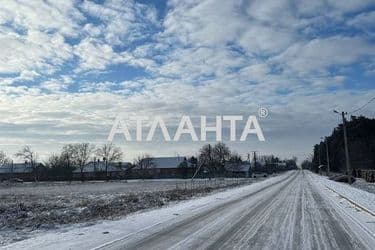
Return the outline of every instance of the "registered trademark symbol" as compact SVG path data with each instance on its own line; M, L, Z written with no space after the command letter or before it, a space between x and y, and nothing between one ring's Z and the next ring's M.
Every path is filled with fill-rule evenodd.
M258 114L260 118L266 118L269 114L269 112L267 108L261 107L258 109Z

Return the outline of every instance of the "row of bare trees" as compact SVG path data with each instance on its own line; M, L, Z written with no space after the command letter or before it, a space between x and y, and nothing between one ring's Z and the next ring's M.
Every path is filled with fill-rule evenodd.
M221 142L220 142L212 146L211 144L205 145L200 149L198 159L199 164L203 166L213 174L217 174L221 175L225 173L225 163L235 164L239 164L243 163L242 157L237 153L230 150L228 146ZM280 163L284 163L287 169L297 169L297 158L293 157L290 159L283 159L283 160L276 156L272 155L263 155L258 157L258 159L253 158L253 166L257 166L262 168L267 167L271 167L281 169L278 165Z
M21 158L30 164L33 170L33 172L35 172L36 166L37 154L32 150L30 146L24 146L20 151L15 154L15 157L20 158ZM12 164L13 164L13 160L9 157L2 151L0 151L0 167L6 167ZM35 179L37 179L36 175L35 174Z
M66 144L60 152L51 154L43 164L37 164L38 156L36 152L29 146L24 147L14 155L30 164L33 170L35 180L37 181L40 166L45 167L49 172L51 176L71 176L73 170L79 169L81 180L84 180L84 168L90 162L102 161L105 165L105 172L108 179L108 167L113 163L123 160L123 153L120 148L111 143L104 144L98 147L89 143ZM185 164L189 163L196 166L202 166L209 171L211 175L223 175L226 171L225 164L229 163L234 164L241 164L243 161L239 154L230 150L226 144L220 142L214 145L206 144L199 151L197 157L190 157ZM137 167L145 173L150 169L154 167L153 161L153 157L147 154L142 154L135 158L133 163L127 170ZM262 162L266 165L280 162L280 159L272 155L268 156L262 156L258 158L257 162ZM0 167L7 164L11 161L4 152L0 151ZM282 161L290 165L296 166L296 159Z
M79 168L82 181L84 168L90 161L96 161L96 159L102 159L105 164L106 172L108 174L108 168L109 164L117 161L121 161L123 157L123 153L120 148L111 143L108 143L96 148L95 145L88 143L78 143L74 144L68 144L64 146L60 154L61 155L52 154L48 159L45 166L52 168Z
M81 180L84 180L84 167L90 162L95 162L102 161L105 165L105 172L108 179L108 168L111 164L123 160L123 153L120 148L113 144L109 143L97 147L93 144L87 143L66 144L59 153L53 153L45 160L43 164L38 163L38 154L29 146L25 146L13 156L22 160L31 166L35 181L38 181L39 173L43 167L49 172L51 176L70 177L73 170L78 169L80 170L80 174ZM138 167L142 170L146 171L154 166L152 156L148 154L141 154L134 159L134 163L128 168ZM0 151L0 167L5 166L9 166L13 161L2 151Z
M123 157L123 153L120 148L111 143L105 144L99 147L95 147L95 145L88 143L77 143L73 144L68 144L63 147L60 153L52 153L45 162L44 166L55 175L69 175L74 169L79 168L82 181L84 168L90 161L102 160L105 164L106 172L108 171L108 167L112 162L121 161ZM23 160L31 166L34 176L36 182L38 179L39 173L38 154L29 146L25 146L20 150L14 156ZM2 151L0 151L0 167L10 164L12 160Z

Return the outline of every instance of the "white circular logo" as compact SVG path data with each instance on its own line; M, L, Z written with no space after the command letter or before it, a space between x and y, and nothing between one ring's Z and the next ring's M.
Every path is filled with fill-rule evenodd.
M259 117L264 118L266 118L269 114L269 112L267 108L262 107L258 109L258 113Z

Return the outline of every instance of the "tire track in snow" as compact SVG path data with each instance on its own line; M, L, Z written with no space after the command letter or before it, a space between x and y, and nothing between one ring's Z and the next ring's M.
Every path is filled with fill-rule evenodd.
M299 171L284 179L240 197L221 204L202 212L194 211L193 215L189 215L179 220L161 225L147 233L111 246L106 246L105 249L214 249L330 249L368 249L353 232L350 226L345 223L340 215L334 211L335 207L326 201L327 197L314 185L309 175L304 171Z
M253 243L249 243L247 239L252 239L259 229L266 224L268 219L272 216L272 208L278 201L277 197L298 177L296 175L286 183L275 192L269 198L268 196L261 202L257 206L252 209L247 211L241 218L238 222L232 225L230 229L225 231L225 233L220 238L216 239L216 242L209 246L208 249L225 249L234 247L240 249L244 248L247 249Z
M296 173L260 189L252 192L238 199L227 202L198 214L177 222L151 234L133 243L127 243L123 242L123 246L119 247L122 242L117 242L113 245L109 244L102 248L104 249L165 249L165 242L170 242L170 245L178 244L180 237L171 237L172 234L176 234L176 232L180 232L184 240L194 234L200 227L198 226L205 223L210 226L215 220L215 218L222 219L221 217L228 213L228 214L234 216L229 212L240 203L245 201L250 198L257 195L261 195L276 186L285 185L284 183L291 180L291 178L295 178ZM221 227L217 228L221 230Z
M325 203L317 192L313 189L303 173L302 173L267 202L264 202L262 207L249 211L247 219L242 220L240 225L235 224L232 230L228 230L226 235L211 245L210 249L226 249L230 248L241 249L323 249L366 249L358 240L352 237L349 229L344 227L338 218L332 212L332 207Z

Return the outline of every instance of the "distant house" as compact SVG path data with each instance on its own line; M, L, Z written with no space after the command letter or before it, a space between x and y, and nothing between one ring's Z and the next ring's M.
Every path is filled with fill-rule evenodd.
M278 172L287 170L288 169L287 164L286 162L275 162L271 163L267 162L257 162L257 164L252 163L251 170L252 173L263 173L270 174Z
M22 174L27 173L32 173L33 170L31 164L27 163L12 163L14 164L9 164L5 166L0 167L0 173L18 173Z
M186 157L182 157L176 156L178 157L158 157L152 158L152 163L154 164L154 168L165 169L170 169L182 167L185 162L187 163Z
M286 169L287 167L287 163L285 162L278 162L277 165L279 168L283 168Z
M123 162L109 163L107 165L107 173L106 170L106 163L103 161L93 161L85 165L83 169L83 175L84 179L105 179L107 176L111 178L120 178L124 176L125 175L125 171L131 166L131 163L127 162ZM77 179L81 178L81 172L80 168L76 168L73 172L73 179Z
M136 166L131 170L131 174L133 178L188 178L192 176L195 170L196 166L188 161L186 157L177 156L175 157L156 157L150 158L151 162L151 166L146 169L142 169L138 166Z
M239 177L249 177L250 175L251 166L250 163L246 162L241 162L243 163L228 163L225 165L225 169L234 176Z
M280 171L288 169L287 168L287 166L286 162L274 162L276 163L271 163L265 164L264 168L265 168L267 173L271 173Z
M33 172L33 169L30 163L24 162L26 163L17 163L9 164L2 166L0 166L0 180L3 180L11 178L19 178L27 180L30 179Z

